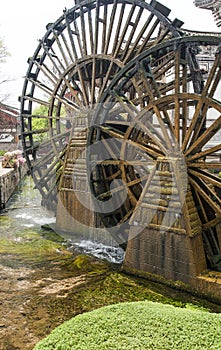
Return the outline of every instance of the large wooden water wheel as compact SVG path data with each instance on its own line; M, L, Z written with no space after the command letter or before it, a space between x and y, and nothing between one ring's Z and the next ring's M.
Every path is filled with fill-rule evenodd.
M191 238L202 229L206 253L212 267L216 266L220 256L220 242L217 234L221 218L221 179L218 175L221 169L221 116L220 91L221 63L220 38L207 36L192 36L171 40L157 45L141 53L121 70L120 74L114 78L102 97L93 117L88 148L88 163L91 188L95 198L96 209L105 224L122 244L126 239L131 226L136 234L146 227L167 231L172 230L180 234L186 232ZM206 68L200 52L214 53L211 65Z
M21 100L21 119L22 129L21 134L25 155L36 185L40 191L45 205L56 206L57 184L59 173L64 162L65 147L69 144L74 132L74 121L82 116L87 118L88 112L100 99L103 92L118 73L131 59L147 48L164 41L171 37L180 37L179 28L183 22L176 20L172 23L168 18L170 10L156 1L147 2L136 0L88 0L77 3L71 10L65 10L62 16L54 23L48 24L46 33L39 44L33 56L29 60L29 67L25 79Z

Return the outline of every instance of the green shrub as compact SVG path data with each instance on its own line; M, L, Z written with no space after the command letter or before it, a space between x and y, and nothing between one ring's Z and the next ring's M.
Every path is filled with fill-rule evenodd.
M5 150L0 150L0 156L4 156L6 152Z
M144 301L145 302L122 303L109 306L76 316L55 329L50 335L35 346L34 350L109 350L113 349L124 350L148 349L165 350L177 349L178 350L212 350L221 350L221 314L215 314L197 310L183 309L168 305Z

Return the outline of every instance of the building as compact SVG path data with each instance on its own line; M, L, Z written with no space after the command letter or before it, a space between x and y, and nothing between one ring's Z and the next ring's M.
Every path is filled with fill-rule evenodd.
M214 18L218 27L220 27L221 25L221 0L195 0L194 2L195 6L203 9L207 9L212 11Z
M18 137L20 121L19 120L19 111L16 109L8 105L1 103L0 104L0 150L12 151L18 148Z

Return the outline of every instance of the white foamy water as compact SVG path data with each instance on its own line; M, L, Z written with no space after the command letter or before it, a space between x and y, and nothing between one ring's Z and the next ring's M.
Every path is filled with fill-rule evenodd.
M86 254L90 254L96 257L115 263L120 263L122 262L124 257L124 250L118 247L110 246L98 242L94 242L87 240L81 240L83 241L75 242L71 244L71 248L80 248L80 250Z

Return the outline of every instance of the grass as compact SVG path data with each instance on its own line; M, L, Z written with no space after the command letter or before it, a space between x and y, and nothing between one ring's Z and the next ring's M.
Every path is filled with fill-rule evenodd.
M217 314L209 313L204 311L178 308L171 305L166 305L156 302L144 301L140 302L122 303L108 306L76 316L55 329L48 337L44 339L35 346L34 350L98 350L113 349L126 350L146 349L169 350L173 349L210 350L221 350L221 314Z

